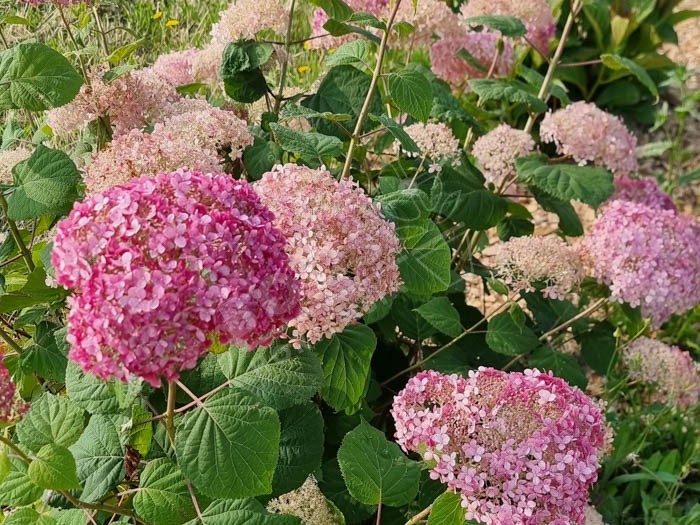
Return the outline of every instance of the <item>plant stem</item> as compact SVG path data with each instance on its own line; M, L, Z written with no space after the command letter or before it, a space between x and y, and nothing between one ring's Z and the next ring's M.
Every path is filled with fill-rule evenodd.
M100 39L103 50L106 56L110 55L109 46L107 41L106 34L103 28L96 5L93 4L91 9L93 14L98 31L100 35Z
M381 500L377 508L377 515L375 525L379 525L381 524L382 508Z
M175 411L176 393L177 389L175 381L168 381L168 393L166 414L165 421L166 426L170 439L172 445L174 446L175 442L175 428L174 423Z
M60 491L61 494L72 504L77 508L89 509L122 515L130 518L136 522L145 525L151 525L147 522L140 518L134 513L126 509L120 507L107 504L95 504L81 501L74 497L67 491Z
M289 51L292 33L292 22L295 5L295 0L292 0L289 12L287 29L284 46L285 54L282 66L278 94L275 98L274 113L278 116L283 97L289 62Z
M21 354L22 353L22 349L1 327L0 329L0 338L4 340L17 354Z
M407 521L405 525L414 525L418 523L420 521L427 516L428 516L432 509L432 504L427 507L411 518Z
M342 179L348 176L352 162L354 150L357 145L365 121L367 117L372 99L381 71L389 37L390 37L392 25L402 0L397 0L391 12L383 35L380 44L378 52L376 65L372 77L369 89L362 107L354 130L351 136L346 158L341 176Z
M12 235L30 273L34 271L35 267L30 253L20 234L15 222L9 218L8 205L4 195L0 194L0 206L6 219Z
M571 6L571 10L568 16L559 42L554 55L549 64L548 69L538 94L539 99L546 102L549 95L549 89L552 83L555 72L564 50L567 39L577 15L581 7L581 0L574 0ZM524 129L527 133L531 133L535 120L535 116L531 113Z
M69 37L75 49L76 53L83 75L86 84L89 84L89 78L86 67L81 54L81 50L73 34L72 30L61 5L58 1L53 3L56 8Z
M27 463L31 463L32 459L27 455L20 449L9 439L0 433L0 441L13 451L20 459Z

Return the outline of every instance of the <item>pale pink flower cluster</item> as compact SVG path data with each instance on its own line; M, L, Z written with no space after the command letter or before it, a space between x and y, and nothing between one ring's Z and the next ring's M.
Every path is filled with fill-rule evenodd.
M547 55L549 43L556 33L556 26L548 0L534 0L526 2L515 0L469 0L461 7L461 13L464 18L487 15L513 16L520 19L525 24L527 31L527 39L534 44L541 53Z
M353 33L337 37L330 35L323 27L329 18L323 9L319 9L314 10L311 25L312 32L311 35L312 39L308 41L308 47L312 49L330 49L352 40L359 36ZM347 0L347 4L356 11L366 12L376 15L383 15L389 4L389 0Z
M104 80L102 71L92 73L89 83L84 84L74 100L66 105L47 111L47 122L56 136L64 136L80 130L90 122L102 117L107 118L114 131L114 137L126 133L131 129L144 127L156 113L163 111L164 107L180 98L173 85L165 78L160 76L151 68L132 71L109 82Z
M558 153L572 157L581 165L591 162L598 166L604 166L617 175L626 175L638 169L636 154L637 139L627 128L620 118L603 111L592 103L578 101L556 111L546 113L540 127L540 137L545 142L555 142Z
M375 302L398 290L400 282L399 271L395 259L401 248L392 223L385 220L379 209L355 182L345 179L338 183L325 168L316 170L292 164L286 164L266 173L255 186L263 203L275 213L275 222L287 239L286 250L290 257L290 263L302 285L302 313L291 322L294 339L304 338L313 343L340 332L367 312Z
M404 450L418 452L431 467L430 477L440 481L459 494L468 519L487 524L564 525L583 522L589 487L597 480L598 454L605 444L605 423L603 414L593 401L561 379L535 369L509 373L482 367L476 372L470 372L468 378L429 371L421 372L409 380L405 389L395 397L391 412L396 424L395 438Z
M216 82L219 78L219 70L222 64L223 52L229 43L242 39L254 39L258 32L267 29L280 33L284 31L288 17L288 12L283 0L238 0L230 3L226 10L219 12L219 21L212 25L210 43L193 58L193 74L197 80L208 82Z
M603 516L599 513L595 507L588 505L585 510L585 520L583 525L606 525L604 521Z
M396 22L402 21L410 23L414 27L414 31L407 38L412 48L429 48L435 39L461 37L465 31L460 16L452 11L445 1L439 0L420 0L416 3L409 1L402 2L396 16Z
M13 423L23 416L30 406L21 399L7 369L4 364L4 357L0 352L0 423Z
M434 123L430 122L427 123L417 123L407 126L404 130L414 141L421 152L407 152L408 157L415 157L424 156L432 161L429 167L429 173L442 171L440 163L449 162L454 166L460 165L460 155L461 149L459 140L455 138L450 128L445 124L441 122ZM398 147L398 143L395 143L395 147Z
M475 141L472 149L472 153L476 159L487 181L499 185L510 178L516 176L515 162L517 158L525 156L534 150L535 144L530 134L524 131L515 129L506 124L501 124Z
M196 82L193 65L201 51L193 48L180 51L172 52L167 54L161 55L157 58L151 69L157 77L166 81L173 86L178 86L190 84Z
M285 239L273 223L273 214L263 206L251 186L224 174L205 174L184 170L137 179L76 203L68 218L58 223L52 256L57 282L73 291L69 304L67 341L72 345L69 357L86 370L100 377L125 380L131 373L159 387L161 378L175 380L181 371L193 368L215 340L223 344L249 345L266 344L299 310L299 288L284 252Z
M651 207L641 203L623 200L613 200L606 203L591 229L579 246L582 256L592 269L594 277L610 287L612 300L629 303L633 307L640 306L643 315L652 318L653 326L658 327L670 318L672 314L685 312L700 302L700 224L693 218L680 215L673 210Z
M618 200L622 200L635 202L643 204L653 208L672 210L676 211L676 207L670 196L662 191L656 181L650 177L644 177L635 179L625 176L615 177L614 184L616 189L607 202Z
M248 131L245 123L232 112L217 108L200 99L183 99L168 107L169 117L155 125L152 133L147 133L139 129L134 129L115 138L105 149L94 155L91 163L85 167L84 180L88 194L97 192L142 176L154 176L159 172L175 170L184 167L203 172L220 171L225 154L234 160L240 158L244 149L253 143L253 138Z
M534 291L534 284L544 284L542 291L544 296L556 299L563 299L577 286L584 276L580 257L577 251L557 236L549 235L532 237L530 236L514 237L505 242L498 245L495 257L496 275L514 290L519 291Z
M697 403L700 398L700 380L698 364L694 361L689 352L683 351L678 346L670 346L660 341L645 337L640 337L628 345L622 354L623 360L628 370L630 379L649 384L652 388L652 401L656 402L673 404L685 409Z
M498 55L497 43L500 37L497 33L485 31L480 32L464 31L462 35L449 37L437 40L430 48L430 55L432 71L439 77L447 82L455 89L463 87L469 78L485 78L495 60L494 76L501 76L509 74L514 65L513 49L510 43L505 40L502 54ZM465 49L484 69L479 69L457 54L461 49Z
M16 164L29 158L32 152L28 149L21 146L15 149L9 149L0 151L0 184L13 184L13 177L12 170Z

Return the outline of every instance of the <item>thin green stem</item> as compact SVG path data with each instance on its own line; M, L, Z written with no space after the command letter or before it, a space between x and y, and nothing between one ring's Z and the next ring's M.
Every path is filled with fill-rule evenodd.
M274 113L278 116L283 98L289 62L289 51L292 33L292 24L295 5L295 0L292 0L289 12L286 36L285 39L284 50L285 54L282 66L278 94L275 98Z
M70 39L75 49L76 53L83 75L86 84L89 84L89 78L86 67L81 54L81 49L76 40L73 33L69 23L66 17L61 4L57 2L54 2L54 6L55 6Z
M174 447L175 441L175 428L174 421L175 413L176 393L177 389L175 381L168 381L168 393L166 414L165 423L171 443Z
M581 0L574 0L571 7L571 10L568 16L559 42L554 55L549 64L549 66L541 87L537 96L541 100L546 102L549 95L549 89L554 79L554 75L564 50L568 36L572 28L576 17L581 7ZM527 133L531 133L535 120L535 116L531 113L524 129Z
M11 440L4 436L5 435L0 434L0 441L4 444L10 449L23 461L27 463L31 463L32 459L14 444Z
M364 123L367 117L378 80L380 76L385 54L393 23L402 0L397 0L391 12L383 35L379 47L376 64L365 100L359 114L357 122L351 137L341 177L342 180L348 176L352 162L353 153L358 143Z
M6 202L5 196L0 193L0 206L7 221L10 230L14 240L17 245L20 252L30 273L34 271L35 267L30 253L20 234L15 222L9 217L7 200Z
M1 328L0 329L0 338L4 340L13 350L19 354L23 353L22 352L22 348Z
M104 52L106 56L110 55L109 47L105 32L103 28L99 14L97 10L97 6L93 4L91 8L100 37L100 41Z
M432 509L432 504L427 507L411 518L407 521L405 525L414 525L418 523L422 520L429 515Z

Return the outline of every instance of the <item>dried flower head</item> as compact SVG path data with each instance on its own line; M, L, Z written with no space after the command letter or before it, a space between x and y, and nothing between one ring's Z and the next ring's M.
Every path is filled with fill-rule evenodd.
M515 129L506 124L501 124L477 140L474 144L472 151L487 181L498 185L516 175L515 160L520 157L525 156L534 150L535 144L530 134L524 131Z
M32 153L30 150L21 146L15 149L11 149L0 151L0 184L12 184L14 179L12 172L13 167L17 164L29 158Z
M417 452L432 466L430 475L461 495L467 518L483 523L515 523L527 525L582 523L590 486L596 481L599 464L598 453L604 446L604 417L593 401L561 379L535 370L509 373L482 367L467 378L430 371L421 372L407 382L406 388L395 397L391 412L396 423L396 439L405 451Z
M375 302L398 290L400 278L395 258L401 248L392 223L385 220L379 209L355 182L346 179L339 182L324 168L316 170L292 164L285 164L267 173L254 185L263 203L274 212L276 224L286 237L290 263L302 285L302 313L290 323L295 338L305 337L312 343L341 332L367 312Z
M700 398L700 369L689 353L676 346L670 346L660 341L645 337L640 337L628 345L622 354L624 364L627 368L631 379L645 383L652 386L651 400L655 402L674 404L682 408L686 408L697 403Z
M417 123L407 126L404 131L411 137L419 148L420 152L407 152L408 157L418 157L422 155L431 160L432 162L429 168L429 172L438 172L442 169L440 163L449 162L454 166L460 165L460 157L461 149L459 141L454 136L451 129L445 124L441 122L434 123L429 122L427 123ZM395 147L398 147L398 143L395 143Z
M181 371L195 367L198 358L209 349L214 338L223 344L263 345L299 312L298 286L284 251L284 236L272 225L273 217L247 183L236 181L227 174L203 174L185 169L148 178L144 177L87 198L84 202L76 203L70 215L58 224L52 256L58 284L74 290L69 302L67 341L72 345L69 357L82 367L100 377L125 379L131 373L158 386L162 377L175 380Z
M16 386L12 380L4 363L3 351L4 345L0 346L0 423L13 423L19 420L28 409L29 405L22 400L17 391Z
M437 40L430 48L430 56L433 72L456 89L464 86L469 78L485 78L495 62L492 75L499 76L507 75L512 69L514 64L513 49L509 42L504 42L503 51L499 54L497 43L500 37L498 33L484 31L480 32L466 31L459 35ZM480 68L472 64L457 54L461 49L465 49L480 65Z
M309 476L301 487L271 500L266 507L269 512L293 515L301 518L301 525L344 525L344 519L332 503L328 501L319 488L314 476Z
M583 259L591 269L594 277L610 287L612 300L625 302L634 307L640 306L643 315L652 318L653 326L658 327L670 318L672 314L685 312L700 302L700 224L693 218L679 215L673 210L654 208L641 203L622 200L613 200L606 203L591 229L579 246Z
M670 210L676 210L676 206L670 196L662 191L656 181L650 177L646 177L635 179L624 176L614 178L615 191L607 201L622 200L640 203L654 208Z
M578 101L556 111L546 113L540 127L540 137L545 142L554 142L560 154L572 156L581 166L590 161L596 165L606 167L616 175L626 175L637 170L636 148L637 139L626 127L620 118L603 111L591 103Z
M549 235L533 237L515 237L499 245L496 257L496 275L515 290L533 291L535 283L544 284L542 291L545 296L556 299L562 299L575 288L584 277L580 258L576 250L571 247L559 237Z
M603 516L598 512L596 508L591 505L587 505L585 509L585 520L583 525L606 525L604 521Z

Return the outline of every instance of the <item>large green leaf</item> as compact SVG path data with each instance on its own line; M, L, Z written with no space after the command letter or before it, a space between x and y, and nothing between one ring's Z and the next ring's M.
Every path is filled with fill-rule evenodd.
M431 221L427 221L424 226L415 228L407 235L401 235L406 248L397 257L397 263L400 269L401 277L408 292L417 295L429 295L446 290L450 283L450 270L451 256L450 249L436 225Z
M448 491L439 496L433 503L427 525L464 525L465 519L465 510L461 505L462 501L460 496L453 492Z
M534 188L533 195L542 208L547 211L556 214L559 219L559 228L564 235L572 237L584 235L583 226L579 217L570 202L558 199L544 192Z
M258 405L248 393L233 390L227 390L218 393L205 401L203 405L186 414L177 424L176 447L178 462L184 473L199 491L211 497L228 498L240 498L270 493L272 489L272 479L279 455L280 423L276 412L268 407Z
M115 424L108 417L101 415L93 415L90 420L85 430L78 441L70 448L76 460L78 478L83 488L81 500L89 502L97 502L123 479L125 474L124 453Z
M205 509L203 509L201 514L202 520L196 519L190 521L185 525L232 525L236 524L255 525L297 525L301 522L297 517L285 514L271 514L267 512L260 502L255 499L251 498L249 499L227 500L215 500Z
M488 345L493 351L509 355L516 355L525 353L537 347L540 343L538 338L530 328L523 324L518 323L512 316L510 312L504 312L495 316L489 321L486 337L486 341Z
M57 525L56 520L51 516L44 514L39 514L36 510L29 508L24 508L16 510L9 514L3 523L3 525ZM85 515L81 512L84 518Z
M344 516L348 525L364 523L375 511L376 507L363 504L358 501L349 494L346 486L336 457L334 457L324 463L322 469L323 478L319 480L319 486L326 497L334 503Z
M45 489L60 490L78 489L80 486L76 472L76 462L70 451L66 448L62 446L53 444L47 444L40 449L29 466L27 474L30 480L38 486Z
M303 132L295 131L271 122L270 127L278 141L281 148L286 151L303 155L303 157L312 167L317 167L324 163L323 160L326 157L337 157L344 153L341 140L335 136L325 135L318 133Z
M360 68L371 69L372 54L377 47L371 42L366 40L353 40L342 45L332 54L327 56L326 63L332 67L342 65L347 65L360 66Z
M581 355L586 363L593 369L600 374L607 375L611 370L617 358L615 328L611 323L606 321L598 324L577 336L577 338L581 345Z
M303 404L294 406L279 412L281 426L280 449L279 461L276 468L272 483L273 495L280 495L291 491L302 485L309 475L320 467L323 453L324 433L324 421L320 411L314 404L308 402Z
M425 122L430 115L433 103L433 95L431 85L428 79L418 71L414 69L403 69L398 72L390 74L387 79L388 91L391 98L401 111L407 113L419 120Z
M512 16L490 15L484 16L476 16L465 19L465 24L478 26L482 25L499 32L504 36L514 38L518 38L523 36L527 33L527 29L521 20Z
M587 380L585 374L576 360L572 355L561 353L546 347L540 347L535 350L529 360L529 365L544 371L552 371L555 375L564 379L570 384L578 387L584 390L587 385Z
M27 473L28 465L22 461L12 462L11 469L5 478L0 484L0 505L17 506L22 506L29 505L39 499L43 493L43 489L39 487L29 478Z
M597 207L609 197L614 192L613 176L609 171L603 168L591 166L581 166L569 164L547 164L542 156L536 155L516 159L516 166L519 179L532 185L557 198L566 201L575 199L595 207Z
M186 522L195 516L195 511L185 479L178 465L166 458L159 458L148 463L141 474L140 479L140 487L133 500L133 505L138 515L153 525L178 525Z
M21 444L36 452L46 444L55 444L67 447L73 444L80 436L84 427L84 411L70 399L46 393L32 404L28 412L16 427L17 433Z
M655 97L659 96L658 88L653 80L642 66L627 58L616 54L602 54L600 57L604 66L614 70L621 70L626 71L635 76Z
M345 436L337 455L343 477L351 495L360 502L371 505L384 504L390 506L404 506L416 498L420 476L420 467L418 463L410 460L403 454L396 443L389 442L381 431L362 421L357 427Z
M369 375L370 364L377 342L374 332L364 324L357 324L347 327L341 334L335 334L332 338L320 340L315 346L321 357L323 365L323 383L322 394L326 402L336 410L343 410L357 404L363 395Z
M34 111L41 111L61 106L72 100L78 92L83 82L82 77L60 53L43 44L24 42L0 53L0 110L23 109Z
M91 374L85 372L75 363L69 362L66 369L65 384L69 398L82 408L92 414L105 414L119 412L119 404L113 389L111 383L98 378Z
M281 345L270 348L260 348L253 352L244 349L234 348L219 356L219 363L225 375L231 382L232 387L248 391L266 404L279 410L304 402L321 389L323 374L319 358L312 352L305 350L299 351L288 345Z
M455 338L460 335L463 329L461 325L459 313L451 303L447 297L435 297L414 310L432 326L441 332Z
M514 103L522 103L528 105L533 112L542 113L547 110L547 106L544 102L528 91L527 85L511 80L487 79L471 79L468 83L476 93L484 100L489 100L506 101Z
M80 175L75 165L68 155L62 151L48 148L39 144L36 149L30 157L14 166L13 171L15 189L7 198L9 217L14 220L24 220L36 218L45 215L59 215L68 211L78 197L77 186L81 179Z
M381 210L384 217L392 222L396 225L396 232L401 237L407 227L422 227L426 222L430 214L431 208L430 199L426 193L418 189L404 189L381 195L375 199L381 204ZM408 234L415 229L408 228Z
M224 51L220 73L227 94L236 101L247 103L251 103L264 96L268 89L266 81L260 67L268 61L273 51L272 45L248 40L229 43Z

